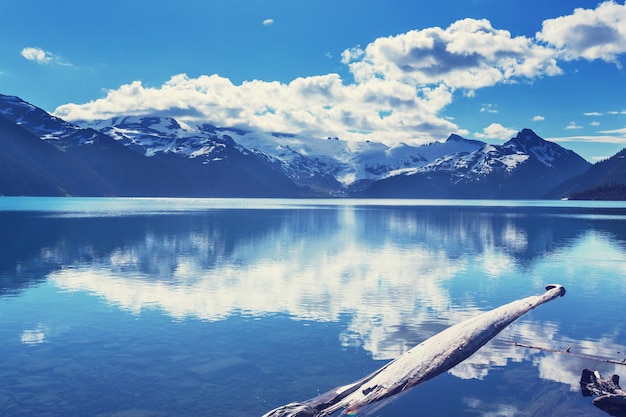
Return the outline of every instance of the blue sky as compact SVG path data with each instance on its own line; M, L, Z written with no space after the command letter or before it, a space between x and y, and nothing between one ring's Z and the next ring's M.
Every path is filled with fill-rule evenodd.
M623 0L612 2L577 0L263 0L174 0L85 2L65 0L23 2L0 0L0 93L16 95L67 120L106 118L121 114L171 114L182 119L203 120L218 125L296 133L318 137L336 136L348 140L421 143L443 139L452 133L500 144L528 126L546 139L554 140L591 161L610 156L626 146L626 7Z

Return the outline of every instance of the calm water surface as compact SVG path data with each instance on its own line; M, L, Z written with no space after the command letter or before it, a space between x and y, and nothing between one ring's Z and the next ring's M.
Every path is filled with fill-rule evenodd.
M527 314L465 362L445 374L415 388L373 414L377 416L607 416L581 396L578 383L583 367L626 377L626 367L589 359L515 347L516 342L619 360L626 358L625 293L626 289L626 207L623 203L448 201L116 199L2 198L0 207L0 416L79 416L124 417L170 416L257 417L280 405L313 396L366 375L445 327L513 300L542 292L545 284L556 282L567 287L567 295Z

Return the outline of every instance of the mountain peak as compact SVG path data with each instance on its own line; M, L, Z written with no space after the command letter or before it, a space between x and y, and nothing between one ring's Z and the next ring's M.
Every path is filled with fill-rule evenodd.
M525 134L536 135L534 131L528 128L524 128L518 133Z
M503 145L505 148L518 153L525 153L534 157L540 162L549 167L554 168L559 164L572 163L579 164L582 168L589 163L573 152L562 147L559 144L543 139L530 129L523 129L513 138Z
M473 139L466 139L459 135L455 134L451 134L444 143L448 144L459 145L466 147L466 146L475 147L479 148L485 145L485 143L481 141Z
M459 135L455 134L451 134L446 140L446 142L460 142L468 140L464 138Z
M510 140L520 143L528 143L545 142L545 140L537 135L532 129L524 128L513 138Z
M540 148L561 148L557 144L547 141L539 136L531 129L526 128L518 132L517 135L512 138L503 145L504 147L517 149L518 151L525 152L532 152L533 149Z

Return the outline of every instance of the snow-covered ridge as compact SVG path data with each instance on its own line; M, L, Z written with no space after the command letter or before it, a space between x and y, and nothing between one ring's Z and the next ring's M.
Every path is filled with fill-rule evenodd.
M391 185L393 195L409 195L430 196L428 189L432 186L436 196L444 195L459 195L461 188L457 188L449 194L444 191L466 182L492 184L519 173L524 177L552 176L556 182L561 177L578 174L586 168L586 162L576 154L541 138L529 129L524 129L503 145L488 144L482 141L466 139L454 134L444 141L434 141L426 145L416 146L403 143L392 145L368 141L347 141L336 137L318 138L307 135L279 132L246 131L236 127L217 127L204 122L183 121L173 117L153 116L119 116L107 120L67 122L15 97L0 95L0 114L23 126L43 139L64 150L76 146L87 146L101 142L106 149L113 139L131 150L149 158L156 157L179 169L195 169L218 162L227 170L229 176L254 178L260 171L263 178L284 178L298 189L305 190L302 195L329 196L360 196L376 185L378 191L387 184L373 184L391 179L394 185L412 176L413 181L401 186ZM426 192L420 194L420 189L427 181ZM479 192L472 189L470 197ZM518 182L514 187L527 184Z
M55 117L49 114L35 106L14 96L0 95L0 114L10 120L19 125L23 125L28 126L30 130L35 132L43 139L59 140L62 136L74 133L77 127L61 119Z
M555 161L566 158L571 152L564 149L558 145L544 140L528 129L524 129L518 135L502 145L493 145L476 141L460 139L465 141L468 145L469 149L465 152L449 153L432 161L421 167L417 167L410 170L395 171L391 174L398 175L413 175L432 172L449 172L453 178L468 180L478 180L499 171L509 175L531 158L535 159L541 164L547 167L552 168ZM446 143L452 140L459 140L458 136L452 135ZM469 144L476 146L473 150Z
M147 117L129 116L96 121L78 122L79 125L97 130L112 137L125 145L130 146L149 157L161 153L170 153L183 155L190 158L205 158L206 163L221 158L216 155L216 151L222 151L225 147L223 134L208 132L170 117Z
M424 167L437 160L448 156L470 153L482 147L485 143L464 139L453 134L445 143L435 141L429 145L413 146L402 143L394 146L368 141L355 142L332 138L322 139L304 135L264 132L248 132L233 128L216 128L210 125L187 123L169 117L141 117L131 116L98 121L77 122L82 126L98 130L127 145L142 149L146 156L153 156L159 153L173 153L185 155L191 158L205 157L232 139L241 152L252 152L281 167L286 174L297 180L320 177L332 177L342 185L347 186L363 180L372 181Z
M477 180L497 172L511 173L532 156L548 167L563 152L559 146L541 139L532 131L525 129L514 138L502 145L493 145L475 140L469 140L453 134L445 142L434 141L428 145L414 146L402 143L392 146L370 141L354 142L333 138L322 139L303 135L265 132L249 132L234 128L218 128L209 125L186 123L170 117L131 116L80 124L99 130L125 144L142 150L147 157L163 153L172 153L184 155L190 158L203 158L207 161L215 160L215 153L232 141L240 152L250 152L262 157L282 170L286 175L301 183L325 178L345 187L364 181L374 181L400 175L413 175L434 172L448 172L451 178Z

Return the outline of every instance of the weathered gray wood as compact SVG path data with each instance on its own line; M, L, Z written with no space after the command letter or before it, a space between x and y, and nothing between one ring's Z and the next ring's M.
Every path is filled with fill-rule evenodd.
M626 392L619 385L619 375L612 375L611 378L604 379L598 371L592 371L585 368L582 372L580 383L583 396L589 396L596 395L593 401L594 405L612 416L621 417L626 416Z
M263 417L325 417L341 410L344 414L353 415L359 409L373 403L388 399L418 384L426 381L452 368L470 356L514 321L524 314L538 306L566 294L562 285L548 285L544 294L514 301L450 327L421 343L371 374L351 384L336 388L324 394L306 401L290 403L266 413Z

